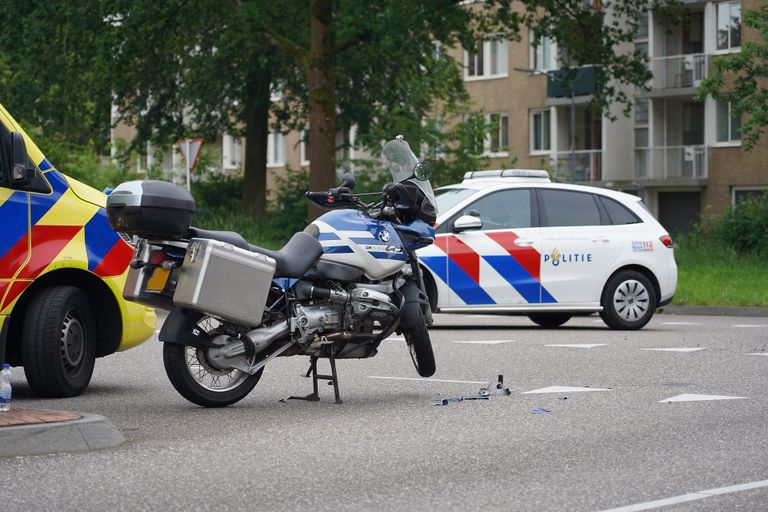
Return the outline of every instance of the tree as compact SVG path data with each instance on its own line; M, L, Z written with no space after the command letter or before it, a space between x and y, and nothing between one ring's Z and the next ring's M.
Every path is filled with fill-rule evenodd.
M755 40L742 43L740 52L716 58L712 75L703 80L699 94L700 99L710 96L723 99L730 102L732 116L742 119L747 118L741 124L739 132L747 150L753 149L768 123L768 5L755 10L743 12L743 25L747 30L751 29L756 36Z
M22 123L39 131L41 135L55 144L64 142L88 147L99 152L108 151L111 96L108 82L104 79L109 48L103 43L107 28L102 21L103 13L99 4L92 2L53 2L38 0L25 2L0 2L0 25L4 28L0 32L0 86L5 104Z
M292 6L291 1L246 2L207 0L156 2L152 0L104 0L110 6L114 54L111 66L111 85L121 118L137 128L136 146L150 140L166 144L185 134L213 138L222 131L247 137L242 203L244 210L255 216L263 214L266 207L266 173L271 93L275 84L292 79L293 66L268 40L260 36L268 19L275 30L291 34L295 23L301 23L301 9L295 19L284 15Z

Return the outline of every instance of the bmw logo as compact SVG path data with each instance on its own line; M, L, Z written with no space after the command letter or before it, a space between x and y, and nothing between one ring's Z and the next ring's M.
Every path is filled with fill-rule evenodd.
M386 230L383 230L379 232L378 236L379 240L385 243L386 243L390 242L391 238L391 236L390 232Z

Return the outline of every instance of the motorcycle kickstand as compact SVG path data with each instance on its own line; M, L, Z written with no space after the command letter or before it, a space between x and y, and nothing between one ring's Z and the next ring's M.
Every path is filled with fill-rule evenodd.
M331 382L334 388L335 404L341 404L338 382L338 378L335 361L335 352L332 347L328 358L330 363L331 371L331 375L318 374L317 366L318 356L310 356L310 366L305 376L308 377L312 376L313 382L313 392L303 397L297 396L292 396L287 399L292 400L300 400L316 402L320 400L318 385L318 380L326 380Z

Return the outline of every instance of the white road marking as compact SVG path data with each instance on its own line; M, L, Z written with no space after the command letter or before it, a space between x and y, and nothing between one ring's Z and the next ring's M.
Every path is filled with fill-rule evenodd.
M732 326L732 327L737 328L768 328L768 325L764 324L737 324Z
M385 380L397 380L408 381L431 382L450 383L473 384L488 384L488 381L473 381L455 380L443 379L421 378L402 377L380 376L369 376L368 378L374 379Z
M452 341L452 343L459 344L483 344L492 345L506 343L511 343L517 340L462 340L460 341Z
M385 339L388 339L386 340L401 341L405 341L405 338L400 336L391 336Z
M607 344L548 344L547 347L554 347L577 348L583 348L588 349L601 346L607 346Z
M552 386L524 392L521 394L532 394L555 393L568 393L579 392L602 391L607 391L611 389L603 388L574 387L563 386Z
M700 323L694 322L662 322L662 325L685 326L698 325L700 325Z
M768 356L768 353L750 353L747 355L760 356Z
M674 352L693 352L707 349L704 347L688 347L686 348L645 348L640 350L649 351L653 351Z
M698 500L721 495L760 488L768 487L768 480L764 480L749 483L717 488L709 489L663 499L634 504L600 511L601 512L637 512Z
M478 314L475 314L471 315L466 315L467 318L495 318L497 319L502 318L502 315L479 314Z
M726 396L718 395L689 394L682 394L660 401L659 403L685 402L698 401L730 400L739 399L747 399L747 397Z

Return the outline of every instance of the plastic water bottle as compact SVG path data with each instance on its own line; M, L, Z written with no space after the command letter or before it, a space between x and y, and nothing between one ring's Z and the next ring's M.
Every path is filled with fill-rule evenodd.
M11 385L11 375L10 364L4 363L0 372L0 412L5 412L10 411L12 390Z

